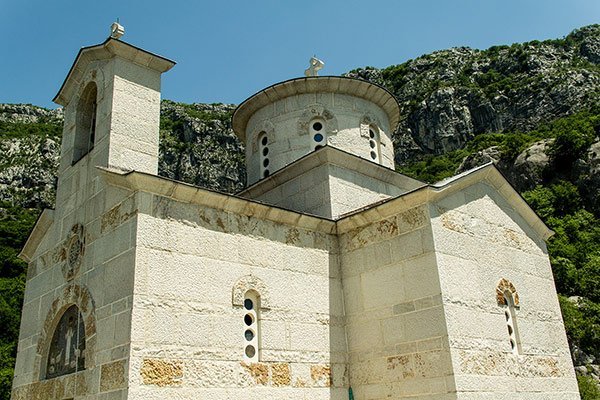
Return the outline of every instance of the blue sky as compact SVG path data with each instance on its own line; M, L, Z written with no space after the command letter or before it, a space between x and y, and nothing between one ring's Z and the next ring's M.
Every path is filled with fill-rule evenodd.
M400 63L429 52L454 46L466 46L483 49L494 45L562 37L577 27L600 22L600 0L382 0L360 1L212 0L166 1L0 0L0 103L30 103L51 108L57 107L51 101L59 88L80 47L100 43L107 37L110 24L118 17L127 31L122 40L175 60L178 64L163 76L163 98L186 102L213 102L238 103L264 87L286 79L302 76L310 58L314 53L326 63L321 75L338 75L354 68L368 65L382 67Z

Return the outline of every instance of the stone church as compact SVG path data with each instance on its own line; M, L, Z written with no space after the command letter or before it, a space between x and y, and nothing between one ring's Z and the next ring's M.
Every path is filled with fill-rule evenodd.
M63 106L65 117L55 210L43 211L20 256L29 263L12 399L121 399L375 400L392 399L431 400L580 399L545 243L552 233L491 163L430 186L394 171L393 133L401 117L399 106L388 90L364 81L336 76L307 76L275 84L246 99L236 110L231 124L246 150L248 188L233 196L157 176L161 75L176 63L112 37L99 44L81 49L54 101Z

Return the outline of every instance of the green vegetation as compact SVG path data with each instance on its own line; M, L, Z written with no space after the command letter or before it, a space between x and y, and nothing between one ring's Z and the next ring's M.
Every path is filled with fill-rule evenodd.
M10 396L11 385L16 354L20 320L20 316L26 276L26 264L21 260L17 258L18 253L23 246L34 224L39 211L34 209L26 209L0 202L0 325L3 329L0 329L0 400L8 400Z
M600 399L600 389L593 379L589 377L585 376L578 375L577 377L580 394L582 400L596 400Z
M49 137L59 137L62 132L62 125L51 122L26 123L22 122L10 122L0 121L0 139L20 138L32 136Z
M582 156L600 130L600 112L594 111L585 111L541 125L535 130L527 132L495 133L487 133L478 135L468 143L465 148L439 155L426 155L422 159L397 168L399 172L420 180L432 183L453 175L465 156L493 146L497 146L502 155L502 159L508 161L513 160L530 145L542 139L555 139L550 148L550 154L557 169L563 172L568 172L574 161Z
M464 156L491 146L498 146L504 160L512 160L532 143L543 138L554 138L549 150L551 160L545 182L532 190L522 193L523 197L555 233L548 243L549 253L569 342L587 354L600 358L600 213L594 213L575 183L577 177L574 167L576 160L583 156L600 131L600 113L595 109L556 120L528 133L484 134L477 136L463 149L438 156L428 156L424 159L402 167L398 171L427 182L434 182L452 175ZM578 380L583 400L599 399L599 389L590 378L579 376ZM568 300L572 296L576 296L577 300Z

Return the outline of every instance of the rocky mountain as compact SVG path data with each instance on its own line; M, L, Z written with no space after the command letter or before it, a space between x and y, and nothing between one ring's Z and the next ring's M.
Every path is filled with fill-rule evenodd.
M578 373L598 380L600 352L600 195L600 24L579 29L560 39L492 47L486 50L456 48L435 52L382 70L368 67L351 71L346 75L377 83L389 89L398 99L404 116L394 136L398 170L424 181L435 181L487 162L494 162L556 233L549 243L549 250L567 330ZM0 298L0 323L11 328L0 333L0 400L9 392L25 267L16 257L40 209L53 204L62 122L62 110L45 110L34 105L0 105ZM234 194L245 185L244 148L232 131L230 118L235 106L220 104L185 104L164 100L161 105L159 175ZM580 384L586 400L600 395L590 378L580 378Z
M493 132L497 133L533 130L542 123L586 109L600 100L600 25L593 25L574 31L563 39L536 41L508 46L495 46L483 51L464 47L438 51L401 64L380 70L368 67L350 72L348 76L369 80L388 88L398 98L404 118L401 122L396 135L396 159L399 164L407 163L424 154L441 154L462 148L478 134Z

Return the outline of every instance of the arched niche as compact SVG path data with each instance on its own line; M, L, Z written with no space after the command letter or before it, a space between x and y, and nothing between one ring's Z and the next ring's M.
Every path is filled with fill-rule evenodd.
M82 324L85 343L85 351L83 359L83 369L87 369L92 368L95 364L96 327L95 310L95 305L90 292L86 287L75 284L70 284L64 288L60 296L53 301L47 313L41 333L37 343L35 363L34 367L41 379L46 379L63 375L48 371L49 359L51 356L56 358L57 352L52 353L54 339L55 335L67 335L67 330L62 330L65 325L68 329L69 316L73 314L74 310L67 312L75 306L79 314L77 318ZM78 324L77 331L81 339L81 332ZM66 318L66 325L62 324L63 317ZM77 338L76 334L70 337L73 344L73 337ZM64 364L65 357L62 358Z
M85 369L86 344L85 335L85 322L77 305L71 305L63 313L55 329L49 346L48 355L46 363L46 371L45 378L48 379L81 371Z
M76 109L76 123L73 156L73 165L91 151L94 145L96 131L97 109L98 88L95 82L91 80L85 87L79 97Z

